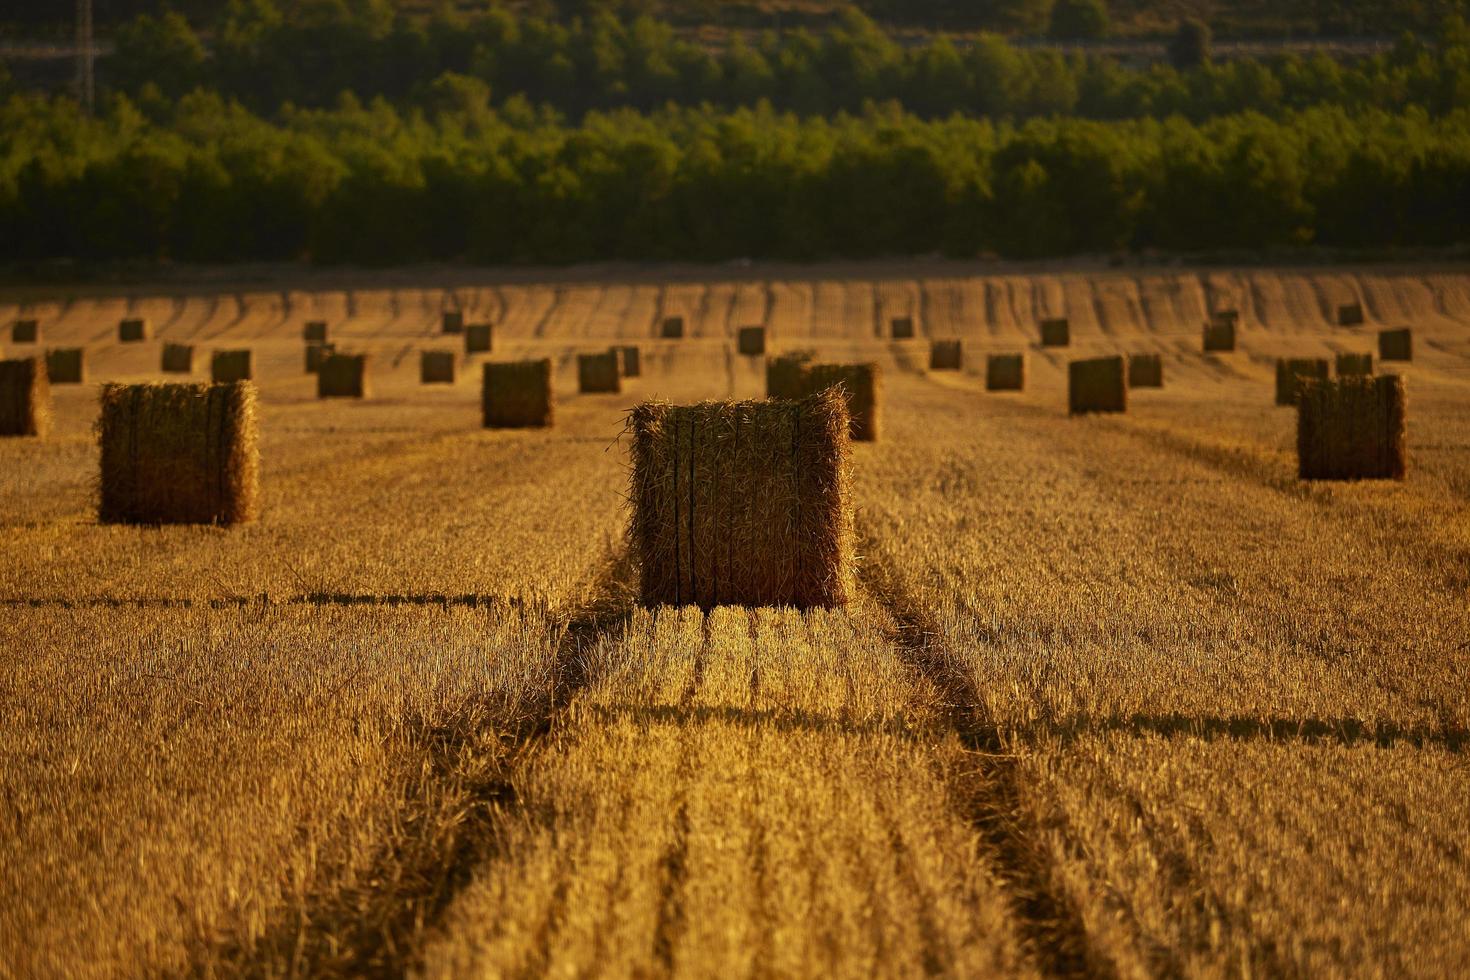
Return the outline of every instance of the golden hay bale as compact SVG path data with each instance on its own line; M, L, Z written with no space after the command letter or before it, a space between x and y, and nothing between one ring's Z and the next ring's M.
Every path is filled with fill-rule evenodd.
M322 359L318 372L318 398L337 397L368 398L370 389L368 378L369 356L365 354L350 355L333 352Z
M963 356L962 341L957 339L932 340L931 345L930 370L961 370L963 365Z
M552 425L554 418L554 400L552 384L552 362L548 359L513 362L484 363L482 378L482 402L483 424L486 428L543 427Z
M145 318L127 318L121 320L119 324L119 340L124 343L139 342L146 340L151 336L151 322Z
M641 361L640 348L635 345L621 345L610 348L610 352L615 353L619 360L619 369L622 376L628 378L639 377L641 373Z
M833 387L840 387L844 392L851 424L851 439L858 441L877 441L880 432L881 374L878 363L814 363L805 368L807 391L812 395Z
M1213 321L1204 325L1203 332L1203 351L1208 352L1227 352L1236 350L1236 325L1232 322L1225 322Z
M1315 380L1324 380L1330 377L1330 363L1325 359L1299 358L1277 359L1276 366L1276 405L1296 405L1300 388L1304 382Z
M589 354L579 354L577 358L579 391L583 393L621 393L621 375L617 354L612 352Z
M303 329L303 340L308 344L324 344L328 342L328 325L326 321L316 320L306 322Z
M739 328L737 335L737 347L740 354L750 356L760 356L765 354L766 348L766 329L758 325Z
M1024 389L1026 369L1025 354L992 354L987 356L986 389L992 391L1019 391Z
M1124 357L1118 356L1107 357L1073 361L1069 365L1069 411L1072 415L1096 412L1125 412L1127 403Z
M211 360L211 378L217 385L252 380L253 376L253 352L247 349L223 350L213 352Z
M1040 325L1041 343L1042 347L1064 347L1070 345L1070 323L1068 318L1051 318L1042 320Z
M226 384L183 384L103 385L98 433L101 451L99 519L106 523L173 524L233 524L253 520L257 516L259 493L255 386L249 381Z
M491 352L493 347L493 328L491 324L485 323L467 325L464 330L465 344L465 350L466 354Z
M166 373L191 373L193 369L193 363L194 349L192 345L165 343L162 350L161 365L161 370Z
M1237 327L1239 323L1239 314L1238 310L1231 308L1214 311L1210 316L1210 323L1218 325L1228 325L1232 327Z
M1337 321L1339 326L1355 326L1362 325L1365 321L1365 313L1362 303L1353 303L1339 306L1337 310Z
M658 402L637 405L627 423L633 434L630 545L640 564L640 601L646 605L834 607L848 603L854 594L854 523L849 470L849 419L844 398L835 390L794 401L709 402L677 407Z
M84 383L86 374L84 352L84 348L53 348L46 351L46 370L51 384L77 384Z
M663 339L682 339L685 334L685 319L681 316L672 316L664 319L661 324L660 335Z
M11 338L13 343L39 343L40 339L39 321L35 319L18 319L12 325Z
M1401 328L1392 330L1384 330L1379 332L1379 358L1384 361L1412 361L1412 332L1410 328Z
M461 334L464 329L464 319L462 311L444 311L441 317L441 334Z
M51 399L45 361L40 355L21 359L0 360L0 436L30 436L43 437L48 433L51 419Z
M1350 376L1333 380L1316 380L1303 383L1298 400L1298 449L1300 478L1314 480L1403 479L1407 470L1405 382L1400 375Z
M319 372L322 361L328 356L336 352L335 344L327 343L311 343L305 347L305 369L307 373L315 373Z
M1373 375L1373 355L1369 353L1361 353L1341 352L1336 355L1335 362L1336 373L1340 376L1361 375Z
M453 384L456 379L456 354L451 351L427 351L421 351L421 384L442 383Z
M804 397L809 393L806 384L806 367L815 359L815 353L811 351L793 351L766 360L766 392L768 398L796 399Z
M1128 388L1159 388L1163 386L1163 369L1161 355L1154 353L1129 355L1127 359L1128 375Z
M903 316L890 319L890 335L892 339L913 339L916 335L916 330L914 318L910 316Z

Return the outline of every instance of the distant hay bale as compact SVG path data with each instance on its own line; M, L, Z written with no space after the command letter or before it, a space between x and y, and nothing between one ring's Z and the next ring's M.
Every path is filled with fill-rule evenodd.
M933 340L931 344L930 370L961 370L963 366L963 354L962 341L958 339Z
M192 345L165 343L162 350L161 365L161 370L166 373L192 373L193 366L194 349Z
M1129 355L1127 359L1128 375L1128 388L1159 388L1163 386L1163 367L1161 355L1156 354L1139 354Z
M0 360L0 436L25 436L44 437L49 432L51 417L51 399L45 361L40 355L18 359Z
M903 316L890 319L890 335L893 340L906 339L913 339L916 335L916 331L914 318L910 316Z
M1236 327L1234 322L1211 321L1205 324L1203 330L1203 351L1208 352L1227 352L1236 350Z
M224 384L253 380L253 352L248 349L214 351L211 360L211 380L217 384Z
M119 321L119 341L124 343L141 342L151 337L151 322L145 318L126 318Z
M99 519L105 523L165 524L237 524L257 517L259 493L255 386L249 381L226 384L185 384L103 385L98 433L101 451Z
M1228 325L1232 327L1238 327L1239 323L1239 311L1232 308L1228 308L1215 311L1210 314L1210 322L1219 325Z
M1374 370L1373 363L1373 355L1369 353L1340 352L1336 355L1335 362L1336 373L1340 376L1363 375L1372 375Z
M766 332L764 327L758 326L739 327L737 338L737 345L739 354L749 356L760 356L765 354L766 348Z
M1070 345L1070 323L1068 318L1051 318L1042 320L1040 325L1041 343L1042 347L1065 347Z
M318 373L322 362L328 355L335 353L336 349L335 344L325 343L311 343L305 347L305 369L307 373Z
M444 311L441 317L441 333L446 335L463 333L464 329L464 319L462 311Z
M40 343L40 332L39 321L35 319L16 319L12 325L11 336L12 342L19 344L23 343L27 344Z
M84 348L53 348L46 351L46 368L50 384L81 384L86 380Z
M986 387L988 391L1019 391L1024 389L1026 369L1025 354L991 354L987 356Z
M814 360L815 354L810 351L795 351L766 359L766 393L768 398L797 399L804 397L808 394L806 382L806 367Z
M1072 415L1099 412L1125 412L1127 403L1124 357L1119 356L1073 361L1069 364L1069 411Z
M1399 361L1406 362L1412 360L1412 331L1408 328L1385 330L1379 332L1379 358L1384 361Z
M877 441L880 432L881 376L879 365L875 363L812 363L805 370L808 392L815 394L835 386L841 387L845 393L850 421L851 438L856 441Z
M1310 480L1403 479L1407 470L1405 381L1400 375L1350 376L1332 380L1306 381L1298 398L1298 450L1300 478Z
M685 319L681 316L672 316L664 319L661 324L660 335L663 339L682 339L685 334Z
M485 323L469 324L464 328L465 350L467 354L491 352L493 347L493 328L491 324Z
M421 384L443 383L452 384L456 381L456 354L451 351L426 350L421 352Z
M318 372L318 398L336 397L369 398L368 368L369 356L365 354L350 355L339 353L332 353L323 357Z
M1299 358L1277 359L1276 366L1276 404L1281 406L1296 405L1302 383L1317 380L1327 380L1330 376L1330 363L1325 359Z
M305 323L303 330L303 340L308 344L324 344L328 342L328 325L326 321L320 320L313 320Z
M482 411L484 428L546 427L552 425L554 418L554 400L552 384L552 362L548 359L513 362L484 363L482 378Z
M1362 303L1353 303L1339 306L1337 310L1337 321L1339 326L1357 326L1365 323L1365 313Z
M631 547L640 566L640 600L645 605L836 607L849 603L855 592L854 522L849 473L849 419L844 398L834 390L795 401L706 402L685 407L650 402L635 407L628 422L633 435Z
M579 391L583 393L617 393L621 391L621 375L617 354L612 352L589 354L579 354L577 358Z
M622 376L628 378L633 378L641 376L641 359L640 348L635 345L620 345L610 348L611 352L617 355L619 359L619 369Z

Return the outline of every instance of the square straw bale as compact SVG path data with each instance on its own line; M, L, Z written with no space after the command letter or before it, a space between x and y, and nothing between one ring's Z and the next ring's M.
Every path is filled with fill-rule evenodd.
M77 384L84 383L86 374L84 348L53 348L46 351L46 367L49 380L53 384Z
M1161 388L1163 384L1163 368L1161 355L1154 353L1129 355L1127 359L1128 375L1128 387L1133 388Z
M1217 325L1228 325L1232 327L1237 327L1239 323L1239 311L1232 308L1228 308L1215 311L1210 314L1210 322Z
M737 336L737 348L740 355L753 356L763 356L766 351L766 329L758 325L739 328Z
M1070 345L1070 323L1068 318L1049 318L1041 321L1040 327L1041 347L1065 347Z
M303 341L308 344L324 344L328 342L328 325L326 321L320 320L314 320L305 322L303 329Z
M1412 360L1412 331L1408 328L1379 331L1379 358L1384 361L1397 361L1406 362Z
M961 370L963 366L963 354L962 341L958 339L946 339L931 341L930 370Z
M766 359L766 386L768 398L798 399L807 396L806 367L816 358L813 351L794 351Z
M333 353L324 357L317 373L319 398L337 397L360 398L369 398L370 389L368 378L369 356L365 354L352 355Z
M322 361L328 356L336 352L336 344L326 343L312 343L305 346L305 373L315 373L319 372Z
M237 350L221 350L213 352L211 360L211 379L218 384L224 384L253 379L253 352L247 348Z
M1303 382L1315 380L1327 380L1330 376L1330 363L1325 359L1303 358L1291 358L1276 360L1276 404L1284 406L1297 404L1298 395Z
M1337 322L1339 326L1357 326L1365 323L1365 316L1364 309L1361 303L1353 303L1339 306L1337 310Z
M618 355L613 352L591 354L579 354L577 358L579 391L583 393L620 393L622 375L619 368Z
M254 520L259 510L259 492L255 385L248 381L224 384L103 385L98 432L101 454L99 519L105 523L163 524L232 524Z
M466 354L491 352L493 347L493 328L491 324L485 323L467 325L464 330L465 350Z
M890 337L895 340L904 339L913 339L916 335L916 330L914 318L910 316L903 316L890 319Z
M40 343L40 334L39 321L35 319L16 319L12 325L11 336L12 343L23 344Z
M881 376L879 365L875 363L814 363L805 368L807 392L813 394L832 387L841 387L846 397L852 439L856 441L877 441L880 432Z
M672 316L664 319L660 326L660 336L664 339L682 339L685 334L685 319L681 316Z
M1340 376L1357 375L1372 375L1374 370L1372 353L1339 352L1335 358L1336 373Z
M464 319L462 311L444 311L441 317L441 333L446 335L459 334L464 331Z
M1069 411L1072 415L1097 412L1125 412L1127 404L1127 392L1124 357L1119 356L1073 361L1069 364Z
M124 318L119 323L119 341L124 343L141 342L151 337L151 322L145 318Z
M161 361L161 370L166 373L192 373L193 367L194 349L192 345L169 343L165 343L162 350Z
M986 375L986 389L992 391L1019 391L1024 389L1026 370L1025 354L1014 354L992 354L987 356Z
M1298 397L1298 450L1300 478L1310 480L1403 479L1407 470L1405 381L1400 375L1350 376L1333 380L1305 381Z
M28 436L43 437L49 432L51 417L51 400L48 377L44 357L34 356L27 358L0 360L0 436Z
M1236 350L1236 328L1234 322L1223 322L1213 321L1204 325L1203 332L1203 351L1208 352L1227 352Z
M484 363L482 377L482 404L483 424L485 428L547 427L554 423L554 400L552 382L552 362L547 359L513 362Z
M609 348L611 352L616 354L619 359L619 369L622 376L628 378L641 377L641 359L640 348L635 345L619 345Z
M452 384L456 381L456 355L453 351L426 350L421 352L421 384L445 383Z
M848 603L854 592L854 524L849 471L849 420L842 394L831 389L804 399L704 403L678 407L656 402L637 405L627 423L633 433L630 544L640 566L640 599L644 605L835 607Z

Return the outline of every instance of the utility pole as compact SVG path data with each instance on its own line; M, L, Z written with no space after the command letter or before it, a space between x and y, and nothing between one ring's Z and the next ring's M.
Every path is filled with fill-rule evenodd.
M92 0L77 0L77 85L79 102L84 106L89 114L95 110L95 87L93 33Z

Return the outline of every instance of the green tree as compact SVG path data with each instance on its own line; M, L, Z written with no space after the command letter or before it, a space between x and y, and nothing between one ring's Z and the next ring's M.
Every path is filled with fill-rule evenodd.
M203 81L206 52L200 39L183 16L170 11L156 18L144 15L118 28L115 53L109 61L109 70L118 87L134 94L151 81L167 96L177 97Z

